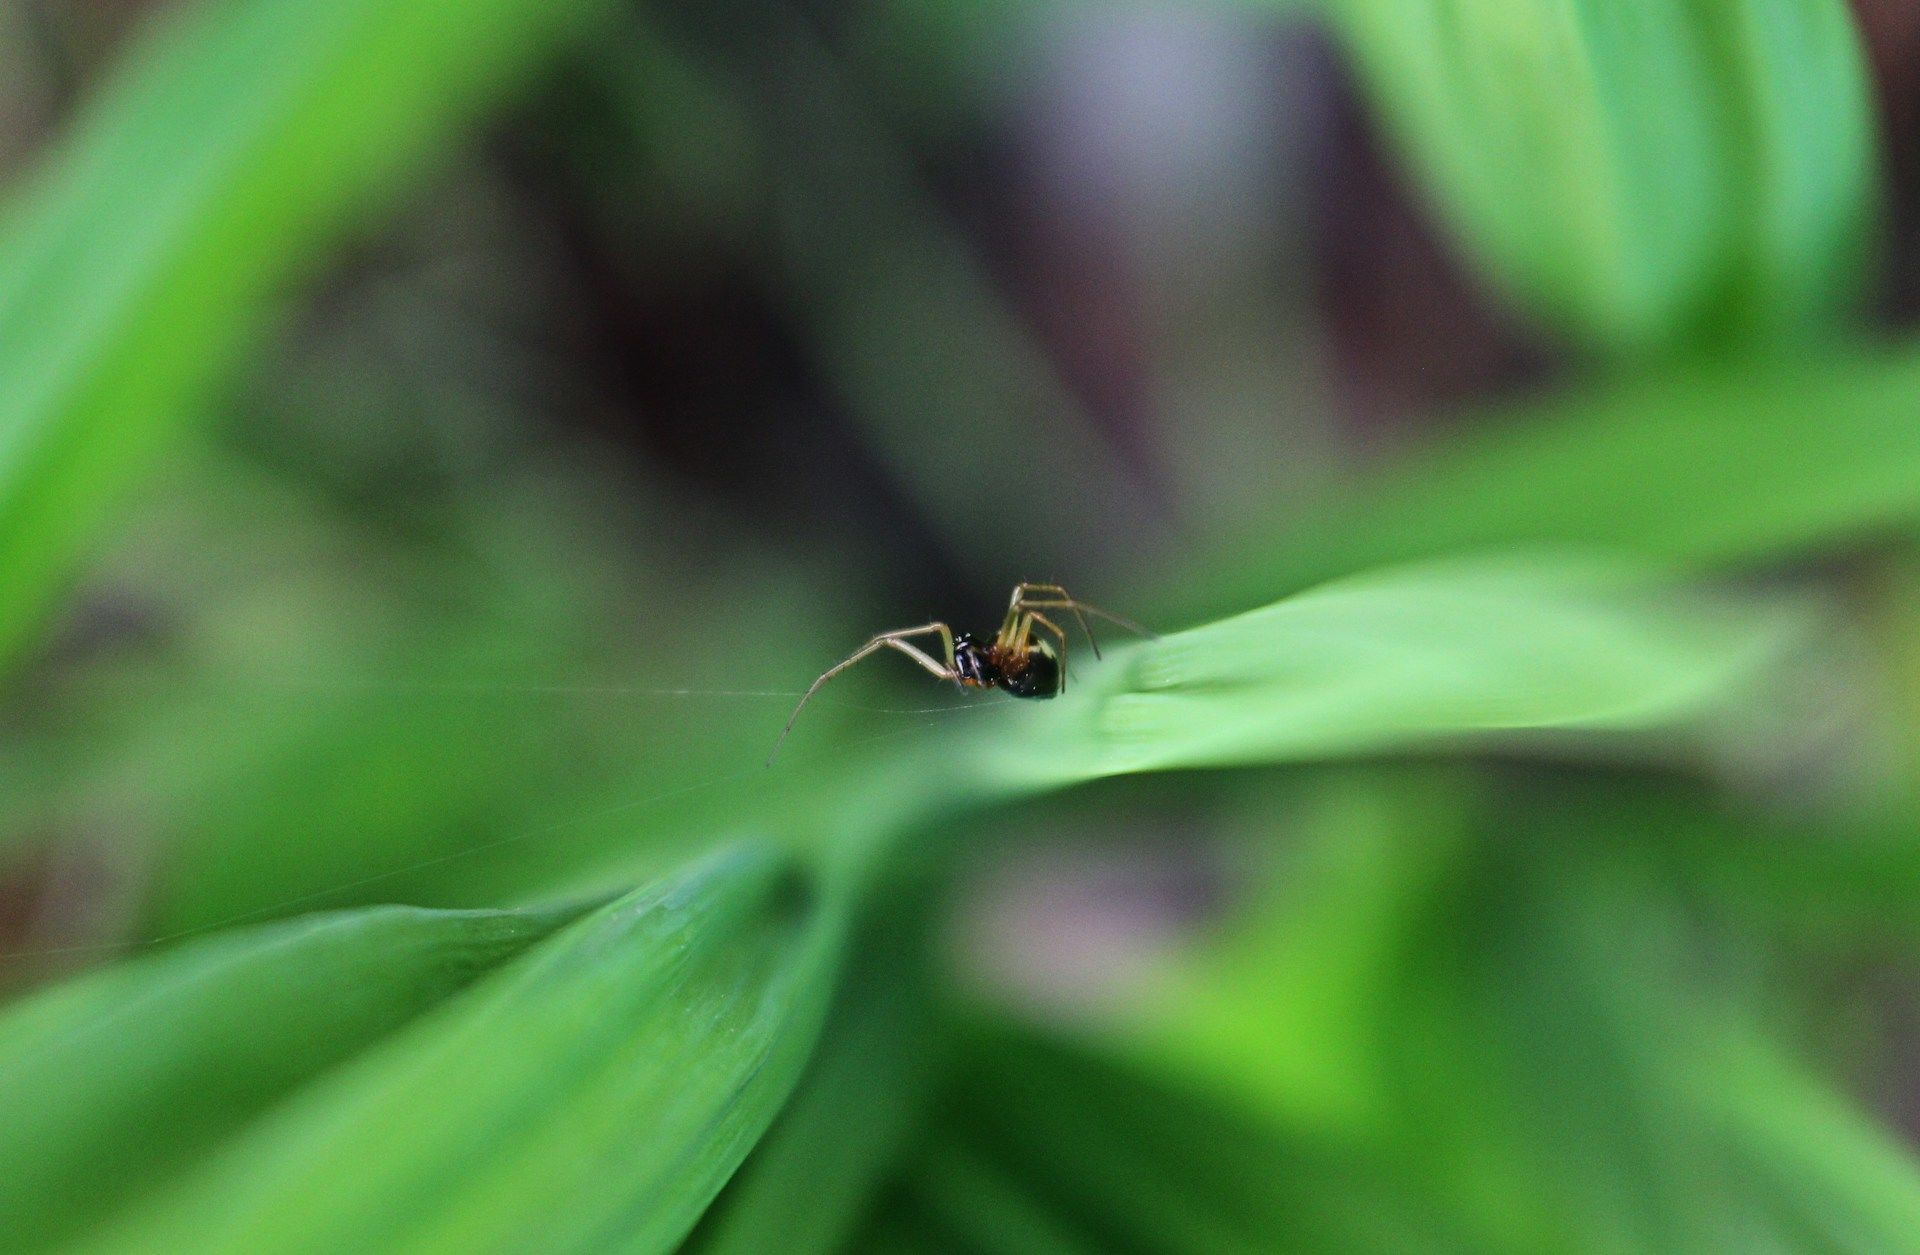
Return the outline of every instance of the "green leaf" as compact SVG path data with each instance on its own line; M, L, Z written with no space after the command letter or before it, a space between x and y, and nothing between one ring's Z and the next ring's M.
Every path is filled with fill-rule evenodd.
M1875 125L1863 46L1847 5L1829 0L1688 0L1726 104L1726 147L1733 159L1730 226L1733 236L1731 270L1714 315L1735 333L1770 334L1816 327L1857 305L1879 197Z
M1809 1249L1816 1233L1858 1250L1912 1250L1920 1203L1920 1164L1831 1081L1798 1061L1759 1026L1758 996L1736 973L1720 972L1668 888L1607 844L1620 839L1610 814L1558 816L1552 827L1575 840L1537 861L1504 918L1509 925L1465 940L1485 957L1472 997L1505 1037L1487 1052L1504 1071L1538 1197L1558 1202L1542 1219L1548 1232L1587 1230L1590 1245L1621 1240L1649 1249Z
M1335 0L1329 7L1364 80L1457 239L1496 283L1542 317L1584 341L1610 351L1663 351L1693 336L1821 326L1858 291L1863 238L1874 200L1876 176L1863 58L1849 15L1840 0L1427 0L1397 5Z
M920 1223L935 1232L959 1235L962 1250L1018 1252L1022 1255L1093 1255L1105 1247L1038 1195L1029 1182L964 1139L950 1134L930 1138L907 1169L906 1195L925 1217ZM1208 1245L1208 1250L1231 1249Z
M1398 928L1382 1007L1370 1037L1338 1032L1320 1047L1334 1055L1360 1047L1386 1078L1364 1124L1328 1124L1320 1133L1354 1155L1361 1170L1307 1193L1340 1217L1375 1213L1351 1193L1368 1172L1446 1204L1480 1250L1909 1250L1920 1203L1920 1165L1890 1131L1759 1027L1770 1008L1747 970L1761 950L1748 939L1714 933L1666 877L1671 830L1633 787L1591 791L1564 779L1505 791L1477 843ZM1261 1073L1309 1040L1322 1009L1287 1005L1285 992L1256 1016L1269 1032L1190 1032L1181 1051L1141 1053L1134 1038L1102 1039L1086 1048L1101 1056L1125 1050L1131 1067L1165 1084L1234 1099L1239 1117L1281 1139L1299 1137L1301 1112L1268 1101ZM1142 1145L1118 1117L1068 1112L1070 1076L1050 1080L1004 1066L988 1074L1032 1092L1018 1100L969 1104L997 1121L1030 1120L1031 1163L1093 1176L1083 1144ZM1205 986L1229 997L1231 972L1205 951L1196 957ZM1278 884L1246 923L1258 929L1280 914L1289 886ZM1249 962L1237 972L1242 997L1263 1000L1265 975ZM1282 975L1316 955L1305 943L1273 952ZM1348 965L1339 937L1321 956L1335 979ZM1080 1143L1061 1142L1076 1117L1085 1123ZM1299 935L1313 927L1310 897Z
M156 1251L443 1250L501 1246L550 1250L668 1250L685 1234L776 1114L799 1073L826 1005L843 929L844 903L815 889L783 858L747 847L721 853L596 912L400 1036L304 1090L108 1235L102 1248Z
M909 1168L915 1197L935 1200L999 1194L1004 1214L1021 1198L1027 1211L1052 1217L1055 1229L1096 1234L1091 1249L1169 1251L1446 1251L1479 1249L1426 1191L1417 1168L1371 1159L1333 1141L1291 1136L1164 1075L1116 1064L1098 1047L997 1027L975 1035L965 1070L950 1097L945 1122L931 1131L929 1157Z
M1233 827L1245 830L1254 866L1224 917L1204 936L1149 972L1137 992L1100 1021L1105 1040L1150 1072L1179 1075L1219 1100L1282 1125L1343 1137L1376 1136L1389 1121L1392 1104L1381 1047L1392 1036L1397 1008L1396 985L1410 935L1458 871L1481 800L1465 768L1373 766L1328 772L1298 786L1299 797L1277 798L1271 786L1250 793L1247 815Z
M1755 715L1756 686L1809 640L1819 617L1795 601L1713 595L1678 585L1644 568L1576 553L1537 551L1414 564L1335 581L1270 606L1146 643L1091 675L1095 699L1031 721L1059 747L1046 761L1034 762L1031 745L1009 748L1030 771L1077 770L1102 774L1179 767L1325 759L1475 738L1541 740L1576 732L1708 729L1717 720L1739 736ZM1077 743L1091 747L1096 763L1075 762L1068 753Z
M1534 543L1605 546L1698 568L1763 562L1864 539L1920 521L1920 427L1908 415L1920 391L1920 347L1907 346L1647 375L1630 383L1585 389L1491 415L1477 430L1402 461L1327 500L1279 546L1268 532L1222 551L1171 583L1169 603L1225 609L1271 598L1329 578L1381 565L1487 547Z
M389 907L317 916L192 943L59 986L12 1006L0 1019L0 1227L14 1250L61 1239L172 1173L296 1087L403 1026L577 915L577 911L438 911Z
M207 413L221 382L269 324L272 299L350 227L419 176L443 141L600 4L587 0L202 0L163 17L79 120L74 133L27 183L0 228L0 587L0 662L19 651L131 480Z
M1823 1078L1763 1037L1731 1034L1713 1063L1716 1083L1704 1091L1711 1117L1725 1120L1738 1135L1737 1162L1752 1174L1759 1188L1772 1190L1783 1215L1838 1249L1920 1251L1920 1167L1906 1141Z
M776 1249L790 1255L843 1251L930 1101L942 1053L937 1047L923 916L862 933L858 957L822 1033L822 1043L788 1106L730 1184L687 1249L700 1255L751 1255Z

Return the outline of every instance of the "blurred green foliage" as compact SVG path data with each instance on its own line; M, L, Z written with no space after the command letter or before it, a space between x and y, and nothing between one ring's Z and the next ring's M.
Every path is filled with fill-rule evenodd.
M407 908L378 908L361 913L322 915L271 926L257 935L225 937L132 967L104 971L52 991L9 1015L4 1052L9 1062L5 1093L15 1106L6 1128L6 1159L16 1169L0 1205L10 1242L31 1246L70 1236L85 1224L88 1213L121 1203L158 1175L191 1162L313 1076L367 1048L576 916L580 912L433 912ZM177 1095L191 1092L203 1098L183 1109Z
M264 333L273 295L352 219L392 193L400 176L532 54L592 5L505 2L455 7L437 3L315 5L239 1L185 7L151 35L110 89L103 91L62 156L24 187L0 246L0 439L0 577L11 591L0 621L0 650L13 655L130 477L177 440L176 429L205 410L219 371Z
M1515 297L1600 350L1671 355L1707 342L1823 333L1856 306L1876 183L1873 129L1860 42L1844 5L1827 0L1548 2L1513 5L1494 0L1436 0L1398 7L1336 1L1330 5L1369 81L1463 242Z
M19 990L0 1011L0 1228L12 1249L184 1250L1904 1250L1920 1244L1920 1165L1897 1124L1905 1040L1859 971L1910 972L1920 813L1912 525L1920 510L1914 347L1862 342L1881 178L1860 39L1841 4L1811 0L1328 4L1323 20L1470 271L1587 367L1364 468L1328 454L1304 421L1221 413L1185 391L1160 478L1079 399L913 159L918 136L967 132L1053 10L878 7L829 30L787 4L741 4L732 24L604 4L205 0L165 8L12 196L0 239L0 847L45 893L5 962ZM556 64L583 107L554 144L623 264L656 279L688 255L744 258L944 568L983 584L1090 570L1173 632L1083 656L1062 701L920 708L848 682L824 695L774 770L760 765L797 684L870 627L881 571L737 519L665 473L616 480L597 445L531 434L523 414L580 385L502 324L569 305L542 285L537 241L480 175L446 173L422 212L395 208L428 173L458 171L467 127ZM1050 929L1006 929L1007 973L942 934L966 866L1006 828L1086 811L1122 836L1158 806L1184 815L1183 858L1227 865L1223 894L1104 1001L1035 997ZM349 243L379 238L411 263L389 292L339 291L290 336L281 303ZM1161 369L1192 384L1274 328L1251 315L1225 349L1171 336ZM1111 545L1153 491L1190 497L1179 543ZM1262 459L1302 448L1324 458L1305 500L1265 501ZM1213 15L1264 32L1296 5ZM1182 294L1183 259L1162 257L1153 292ZM155 622L115 635L114 597Z

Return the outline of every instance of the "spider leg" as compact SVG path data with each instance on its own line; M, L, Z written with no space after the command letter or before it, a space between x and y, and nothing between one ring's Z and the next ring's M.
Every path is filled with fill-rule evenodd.
M907 655L923 668L939 678L952 681L957 678L954 666L954 643L950 628L943 622L934 622L922 626L879 633L845 659L820 675L801 698L783 729L767 759L769 765L805 707L817 691L831 679L877 651L890 648ZM916 646L907 643L908 638L934 634L940 635L946 660L945 666Z
M1099 645L1090 624L1079 603L1059 585L1028 582L1021 582L1014 587L1009 609L1009 618L1016 616L1021 610L1036 606L1048 608L1064 608L1072 610L1087 635L1096 659L1101 657ZM1034 601L1029 597L1034 593L1052 594L1058 600Z
M1028 610L1025 615L1029 628L1035 623L1049 630L1057 640L1060 648L1061 682L1061 690L1064 694L1068 677L1068 642L1065 632L1057 625L1040 613Z
M1083 601L1071 597L1059 599L1039 600L1026 600L1021 604L1028 608L1071 608L1077 615L1089 615L1109 621L1129 631L1148 639L1158 639L1160 634L1134 621ZM1086 620L1082 617L1083 627Z
M996 638L996 643L1002 646L1010 645L1018 630L1021 605L1021 586L1016 585Z
M1009 624L1004 626L995 639L995 646L1013 657L1024 660L1029 653L1032 631L1036 623L1043 626L1058 639L1062 681L1060 689L1064 692L1067 675L1068 657L1068 644L1065 632L1056 624L1039 613L1029 610L1023 604Z

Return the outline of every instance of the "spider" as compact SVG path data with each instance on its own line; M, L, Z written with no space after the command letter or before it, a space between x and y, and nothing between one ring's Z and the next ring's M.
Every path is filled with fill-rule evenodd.
M1003 623L991 640L983 641L966 633L956 634L942 621L879 633L841 662L821 674L800 699L769 756L769 764L808 702L825 683L876 651L891 648L906 655L930 673L964 688L999 688L1015 698L1046 699L1064 692L1067 675L1067 636L1060 626L1041 612L1047 610L1071 610L1085 632L1097 660L1101 655L1087 615L1103 618L1146 637L1156 635L1134 622L1075 599L1059 585L1023 582L1014 587ZM945 659L944 663L909 641L914 637L939 636ZM1036 635L1036 629L1051 635L1051 640Z

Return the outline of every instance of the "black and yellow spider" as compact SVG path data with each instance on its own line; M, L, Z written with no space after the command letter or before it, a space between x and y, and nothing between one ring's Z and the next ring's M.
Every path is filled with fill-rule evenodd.
M1072 597L1060 585L1023 582L1015 586L1001 627L989 642L964 633L956 635L946 623L937 621L914 627L882 632L819 677L800 699L775 745L776 752L809 700L829 680L880 649L893 649L908 656L929 672L964 688L998 688L1016 698L1051 699L1066 689L1068 640L1062 628L1042 612L1048 610L1071 610L1086 633L1097 659L1101 655L1087 615L1103 618L1146 637L1154 634L1139 625ZM944 663L909 641L914 637L939 636L945 657ZM1051 641L1036 634L1036 630L1049 633Z

